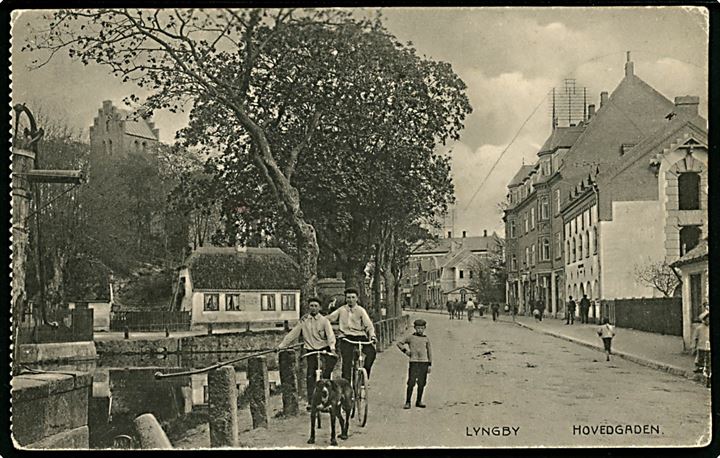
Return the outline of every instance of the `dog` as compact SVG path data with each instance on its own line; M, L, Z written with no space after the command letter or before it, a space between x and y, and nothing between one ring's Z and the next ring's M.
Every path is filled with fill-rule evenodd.
M329 413L331 418L331 445L337 445L336 436L336 419L339 421L341 429L340 439L344 440L348 438L349 420L354 401L354 395L353 390L349 382L344 379L338 379L332 380L326 379L322 379L317 382L312 396L310 421L311 425L310 433L309 444L315 443L315 431L316 419L319 428L320 426L320 420L319 413L324 412ZM345 416L343 419L343 412Z

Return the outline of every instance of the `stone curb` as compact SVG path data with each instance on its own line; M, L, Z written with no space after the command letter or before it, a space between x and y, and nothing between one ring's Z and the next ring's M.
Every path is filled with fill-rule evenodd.
M692 370L688 370L671 365L628 353L615 351L612 356L617 356L638 364L675 375L691 379L695 376ZM535 331L571 342L578 344L585 347L599 351L604 352L604 349L598 346L576 338L567 336L551 331L535 328L529 325L519 322L514 322L518 325L530 330Z

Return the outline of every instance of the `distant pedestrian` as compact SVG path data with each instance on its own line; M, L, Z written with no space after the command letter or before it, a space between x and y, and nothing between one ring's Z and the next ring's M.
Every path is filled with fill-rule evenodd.
M695 354L695 368L694 372L701 373L710 367L710 350L709 317L709 311L705 310L698 316L701 321L695 329L693 335L693 354Z
M512 317L514 322L516 319L516 317L519 311L518 305L517 304L513 304L512 309Z
M539 321L542 321L544 314L545 309L545 305L543 301L541 300L537 300L536 303L536 308L538 309L539 313Z
M580 301L580 311L581 323L584 324L588 324L589 322L588 318L588 314L590 306L590 302L586 294L582 294L584 295Z
M602 324L597 330L597 334L602 340L604 345L604 349L606 353L606 361L610 361L612 339L615 335L615 331L613 326L609 322L608 318L602 318Z
M493 321L496 321L499 315L499 311L500 307L499 303L495 302L494 301L491 305L492 317Z
M541 315L539 310L536 306L532 311L533 317L534 317L536 322L540 322L541 320Z
M448 300L446 303L446 308L448 312L449 318L449 319L453 319L453 309L452 302Z
M424 408L427 406L422 402L422 398L427 379L427 375L431 372L432 356L430 341L428 337L424 335L426 327L426 320L419 319L414 321L415 334L407 336L397 343L397 347L410 358L408 372L408 376L406 392L406 401L404 405L404 409L410 409L411 405L411 400L414 387L417 383L417 393L415 407Z
M475 305L471 298L467 300L466 306L468 321L471 322L472 320L475 309Z
M574 301L572 296L569 296L569 299L567 305L567 313L566 324L572 325L574 322L576 307L576 302Z
M425 309L426 311L429 310L430 306L429 302L427 299L425 302Z

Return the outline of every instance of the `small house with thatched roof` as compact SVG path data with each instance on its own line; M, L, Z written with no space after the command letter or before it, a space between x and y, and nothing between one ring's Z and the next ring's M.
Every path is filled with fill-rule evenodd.
M191 326L195 328L211 326L217 328L239 327L251 323L281 323L287 320L291 323L299 319L301 277L298 266L292 258L278 248L224 247L201 247L190 255L179 272L179 280L184 289L180 310L192 311Z

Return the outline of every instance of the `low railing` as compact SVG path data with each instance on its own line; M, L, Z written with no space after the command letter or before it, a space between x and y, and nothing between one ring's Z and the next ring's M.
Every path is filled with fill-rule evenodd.
M261 351L199 369L189 371L170 373L156 373L155 378L163 378L208 373L208 398L211 447L236 447L238 443L238 422L237 409L239 393L237 389L234 364L247 359L247 376L248 384L243 397L248 399L253 428L268 427L270 390L266 354L278 352L272 349ZM306 389L306 361L297 350L302 346L298 345L279 351L278 361L280 380L280 391L282 398L282 416L286 417L299 415L299 400L305 397ZM377 351L382 352L398 337L406 332L409 326L409 315L403 315L374 322L377 339Z
M142 331L182 331L190 329L191 321L191 311L167 311L159 310L157 311L117 311L111 312L110 321L110 331L121 332L126 330L135 332Z

